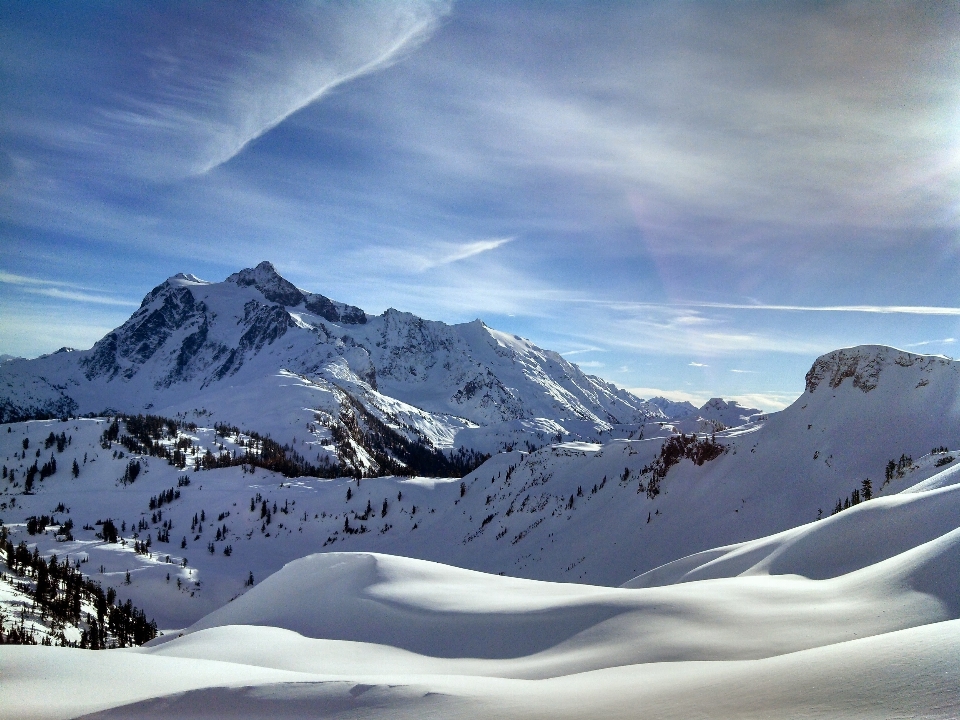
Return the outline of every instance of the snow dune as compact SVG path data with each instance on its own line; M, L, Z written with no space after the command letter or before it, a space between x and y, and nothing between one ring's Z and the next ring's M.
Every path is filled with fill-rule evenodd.
M949 485L872 500L830 518L766 538L691 556L646 573L618 588L544 582L491 575L430 562L374 553L315 554L292 562L245 594L181 632L134 651L89 652L39 647L1 649L0 717L62 718L97 712L97 717L635 717L639 711L644 717L956 717L960 709L960 522L960 485Z

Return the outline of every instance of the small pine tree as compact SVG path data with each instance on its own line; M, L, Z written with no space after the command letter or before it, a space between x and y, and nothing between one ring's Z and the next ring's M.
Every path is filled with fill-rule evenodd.
M862 488L861 495L863 501L869 501L872 497L872 484L869 478L862 481Z
M80 471L79 464L75 458L72 465L72 474L75 479L79 476Z

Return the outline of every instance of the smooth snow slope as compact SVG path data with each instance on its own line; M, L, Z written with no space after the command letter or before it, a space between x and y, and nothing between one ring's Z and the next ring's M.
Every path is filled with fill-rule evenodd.
M417 560L366 553L314 555L298 560L177 636L167 636L140 650L92 653L48 648L0 648L0 677L16 679L0 685L0 716L55 718L103 709L103 717L636 717L864 717L955 717L960 710L960 570L959 485L877 499L829 519L739 548L721 548L708 554L717 560L713 579L693 579L689 569L671 579L661 567L658 587L614 588L541 582L494 576ZM877 539L911 527L906 539L878 544Z

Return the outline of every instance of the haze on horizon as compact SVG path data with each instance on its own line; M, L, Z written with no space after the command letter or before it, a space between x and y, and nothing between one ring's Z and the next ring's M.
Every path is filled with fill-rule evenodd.
M494 328L521 335L644 397L734 397L769 411L799 396L812 359L834 348L871 342L951 356L960 336L960 200L960 3L490 3L407 0L387 3L295 2L276 4L3 3L0 19L0 353L33 356L65 346L85 348L128 317L148 290L179 271L216 281L265 259L299 286L378 313L391 306L450 323L481 318Z

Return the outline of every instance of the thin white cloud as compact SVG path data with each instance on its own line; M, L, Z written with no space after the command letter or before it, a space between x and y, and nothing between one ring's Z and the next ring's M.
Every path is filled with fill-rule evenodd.
M586 347L588 348L577 349L568 351L560 352L559 354L565 357L587 353L594 352L608 352L604 349L599 347Z
M697 368L709 367L709 365L702 363L691 361L691 362L687 364L692 367L699 367Z
M0 270L0 283L16 285L31 286L46 286L69 287L84 290L90 290L91 288L80 284L19 275Z
M91 48L98 54L116 54L113 70L88 76L79 70L73 82L92 82L88 103L76 103L68 93L59 97L52 113L34 115L37 109L30 106L17 131L61 153L60 164L76 160L88 175L92 166L103 177L135 177L164 181L205 174L233 158L252 142L340 85L390 66L429 37L440 19L450 11L450 0L408 0L398 3L320 3L307 1L275 3L187 4L176 13L154 15L145 28L141 19L125 33L120 29ZM137 47L130 47L129 37L137 37Z
M697 303L682 303L687 307L745 310L755 310L797 312L830 312L886 314L930 315L939 316L960 316L960 308L954 307L930 306L865 305L845 305L823 306L793 305L718 303Z
M206 173L234 157L253 141L286 120L291 115L317 100L334 88L392 64L401 53L420 43L430 34L440 14L446 13L446 4L424 3L419 6L415 3L404 6L394 6L392 13L377 12L378 15L390 14L387 18L361 18L361 22L373 19L383 23L388 28L386 42L381 38L377 38L382 44L372 46L373 57L355 68L344 71L328 58L322 66L309 68L315 75L334 75L304 92L304 78L289 78L287 87L267 88L268 94L277 94L273 106L264 107L264 97L248 97L247 116L241 126L232 128L218 148L219 152L199 169L199 174ZM364 35L357 28L350 28L353 33Z
M960 316L960 307L936 306L879 305L826 305L822 306L810 305L750 303L707 302L697 301L676 301L668 303L619 301L615 300L599 300L580 297L571 297L566 300L572 302L604 305L613 309L628 310L671 310L679 313L685 308L787 312L822 312L948 316ZM694 324L702 320L698 315L683 316L683 323Z
M87 303L125 307L137 307L139 303L131 301L88 292L89 288L75 283L57 281L19 275L0 271L0 284L7 284L21 287L23 292L69 301Z
M132 301L113 298L81 292L66 290L62 290L55 288L28 288L24 291L34 294L41 295L48 297L75 302L126 307L138 307L139 303Z
M958 341L955 338L950 337L939 340L931 340L908 344L904 345L904 347L919 347L931 345L952 344Z
M605 363L598 361L582 361L575 363L578 367L583 368L600 368L605 367Z
M420 258L422 269L429 269L457 262L498 248L513 241L514 237L504 237L477 241L459 245L437 258L430 258L424 257Z
M730 369L730 372L740 374L756 374L758 371L751 370L735 369Z

